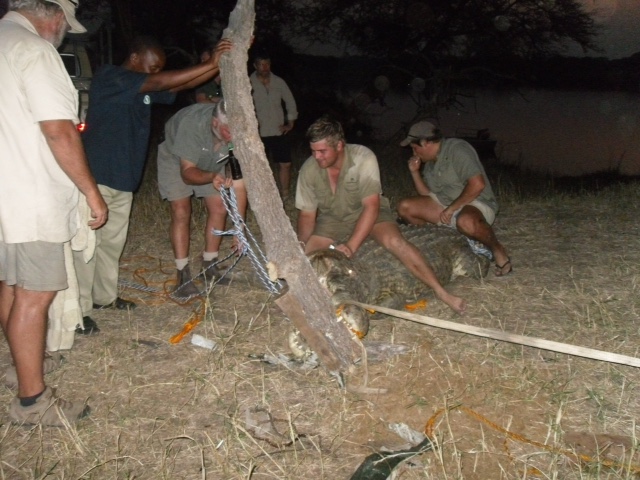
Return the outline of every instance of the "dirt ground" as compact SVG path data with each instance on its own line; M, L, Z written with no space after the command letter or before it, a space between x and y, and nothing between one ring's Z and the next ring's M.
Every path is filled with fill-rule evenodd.
M428 431L436 447L397 468L395 479L628 479L640 471L636 440L640 373L637 368L550 352L448 331L389 317L374 321L366 341L381 341L408 346L407 353L367 365L368 387L385 389L387 393L361 394L343 388L321 367L310 370L264 364L250 355L288 353L287 340L290 326L256 276L247 257L234 268L230 285L215 287L207 300L180 305L161 295L124 287L120 295L139 304L133 312L101 311L93 315L103 331L97 336L78 337L62 368L46 377L68 399L87 399L93 414L74 428L50 429L16 427L5 422L0 428L0 479L348 479L368 455L383 448L404 449L408 443L388 429L390 423L404 423L416 431ZM422 314L452 321L638 357L640 284L639 193L635 184L576 195L557 194L524 198L496 183L502 206L495 232L510 251L515 272L504 279L491 274L482 281L459 279L449 287L469 303L468 313L460 318L432 296ZM129 240L121 268L122 279L158 289L169 288L175 276L167 231L169 214L149 183L136 198ZM176 345L168 341L201 311L203 320L192 331L215 342L214 351L190 344L191 333ZM398 189L409 179L382 172L386 190L392 201L409 192ZM202 247L202 210L197 211L191 252L195 266ZM362 364L347 380L347 386L363 385L366 368ZM7 405L15 392L2 387L0 400ZM255 219L249 214L248 226L259 236ZM2 342L3 366L9 363L6 345ZM287 212L295 219L295 209L288 203Z

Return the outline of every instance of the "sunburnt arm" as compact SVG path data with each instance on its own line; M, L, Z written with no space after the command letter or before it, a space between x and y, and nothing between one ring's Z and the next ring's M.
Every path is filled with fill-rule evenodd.
M95 180L88 165L80 136L72 120L49 120L40 122L40 127L48 145L60 167L71 180L85 196L90 209L93 220L88 223L91 228L97 229L106 223L108 216L108 207L99 191Z
M203 170L199 168L193 163L185 159L181 159L180 166L181 179L188 185L204 185L212 183L217 190L223 185L230 186L231 184L230 178L228 183L227 180L224 176L217 173Z
M314 230L316 223L316 219L317 211L300 211L298 216L297 227L297 232L298 240L304 244L306 244L311 236Z
M362 200L363 209L357 221L353 231L348 240L344 245L349 249L349 252L342 252L349 256L354 255L370 233L374 226L379 214L380 204L380 194L375 194L367 197ZM341 251L340 245L336 248Z
M462 192L448 207L444 209L440 215L440 221L445 224L449 224L454 212L475 200L482 192L486 185L485 180L482 174L475 175L477 176L469 178Z

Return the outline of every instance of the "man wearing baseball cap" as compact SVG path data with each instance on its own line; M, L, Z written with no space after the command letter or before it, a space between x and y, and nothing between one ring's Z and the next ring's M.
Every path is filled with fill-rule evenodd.
M0 323L9 346L14 366L12 372L17 380L17 396L10 402L9 417L13 423L63 426L74 422L90 413L84 402L69 402L58 397L44 382L44 374L60 365L60 357L45 357L45 341L48 309L57 291L67 289L68 273L65 268L64 244L70 241L77 229L79 191L85 195L93 217L88 226L97 229L106 223L108 210L88 166L79 134L76 129L78 104L77 92L56 50L68 31L81 32L85 31L75 17L76 1L10 0L9 11L0 21L0 103L0 208ZM5 383L10 384L8 374Z
M481 243L491 250L496 262L495 276L503 276L512 272L511 261L505 249L497 239L491 226L498 210L498 205L488 178L475 150L468 142L457 138L444 138L440 130L429 121L419 121L410 128L408 135L399 145L412 147L413 155L407 162L418 196L403 199L398 203L397 210L399 217L410 224L420 225L426 223L450 225L466 236Z
M69 25L69 33L76 34L84 33L88 30L76 19L75 14L76 10L79 5L79 0L46 0L45 4L46 3L54 3L60 6Z

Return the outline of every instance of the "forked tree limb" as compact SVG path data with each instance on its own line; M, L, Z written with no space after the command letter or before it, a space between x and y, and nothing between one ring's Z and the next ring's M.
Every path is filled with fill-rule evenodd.
M275 302L299 330L311 347L318 355L324 366L331 371L348 371L359 354L346 326L336 321L336 315L327 291L323 288L298 242L297 237L283 208L282 202L259 135L247 69L249 48L252 41L255 12L253 0L239 0L230 16L229 23L222 36L231 40L233 44L232 50L220 59L222 86L226 103L230 127L234 141L234 151L240 163L246 185L251 208L260 227L268 259L277 269L279 278L286 280L289 291Z
M605 351L558 342L485 328L462 324L407 312L379 306L350 301L346 302L368 310L372 310L389 315L422 324L444 329L507 342L528 346L545 350L630 366L640 367L640 358L632 357Z

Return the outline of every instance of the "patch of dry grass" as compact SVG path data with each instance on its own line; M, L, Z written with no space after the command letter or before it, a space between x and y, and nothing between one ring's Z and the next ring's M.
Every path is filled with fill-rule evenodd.
M202 321L193 331L217 342L214 352L191 345L188 337L175 346L167 340L180 331L198 305L182 305L129 288L121 294L140 303L134 312L97 312L94 316L103 330L97 337L77 338L64 366L46 379L68 399L88 399L94 413L76 427L67 429L21 428L4 423L0 428L0 479L250 479L348 479L367 455L383 446L397 448L405 442L387 429L389 422L403 422L419 431L442 408L432 427L437 450L422 455L400 468L399 479L632 479L639 463L636 439L640 373L636 369L440 330L390 318L373 322L369 338L411 346L408 354L369 365L369 386L389 389L389 394L366 395L344 392L322 368L306 371L270 366L249 357L258 352L286 353L289 324L256 280L246 259L237 266L231 285L214 288ZM514 260L514 274L503 279L462 280L451 286L453 292L466 298L471 308L461 319L435 299L429 299L426 315L638 357L640 246L637 223L640 201L637 186L629 185L591 193L501 197L502 210L495 228ZM128 246L122 266L123 278L136 281L136 273L160 286L174 278L168 235L169 207L158 198L152 166L141 191L136 197ZM411 193L405 166L394 146L379 147L386 193L394 201ZM249 428L246 412L270 411L279 442ZM191 251L194 262L202 247L203 210L196 203ZM6 405L15 393L5 388L0 393ZM587 455L591 461L578 461L566 451ZM468 407L486 419L471 415L454 406ZM305 154L302 147L297 152L299 166ZM360 385L358 373L347 381ZM525 438L509 436L502 429L506 429ZM248 224L258 234L254 218Z

